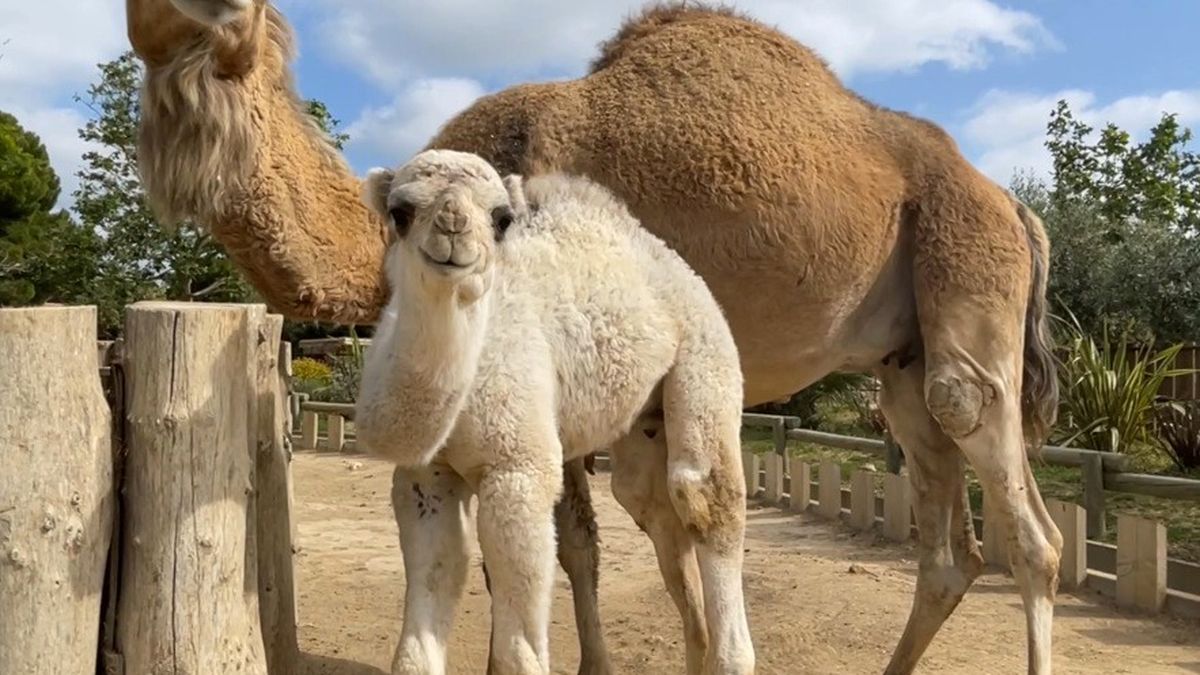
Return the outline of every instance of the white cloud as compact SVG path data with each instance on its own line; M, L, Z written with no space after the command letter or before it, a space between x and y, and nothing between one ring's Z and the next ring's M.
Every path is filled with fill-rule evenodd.
M1058 100L1066 99L1075 117L1097 130L1110 121L1129 133L1136 139L1144 139L1164 113L1176 113L1181 124L1192 127L1200 122L1200 90L1172 90L1155 94L1132 95L1101 103L1092 92L1070 88L1047 94L995 90L987 92L968 112L969 117L963 126L961 137L967 147L975 149L975 164L993 179L1007 185L1017 170L1030 171L1041 177L1048 177L1052 169L1051 157L1044 145L1049 115Z
M346 130L350 137L349 150L366 157L373 164L390 166L406 160L428 142L444 122L467 106L484 93L483 87L474 80L454 78L432 78L411 81L387 106L366 109Z
M320 25L323 42L343 60L386 88L415 77L469 76L474 77L536 76L544 73L579 74L596 52L597 43L610 36L627 16L640 10L644 0L583 0L567 3L551 0L513 0L485 3L468 0L446 0L435 4L416 0L359 0L353 3L321 0L326 14ZM996 49L1024 53L1056 44L1037 16L1001 7L990 0L873 0L869 2L845 2L841 0L741 0L733 3L740 9L814 47L844 77L857 72L907 70L935 61L957 70L984 66Z
M77 181L74 175L80 166L86 144L78 138L77 130L84 120L83 114L66 103L74 93L79 93L94 76L96 65L115 56L126 47L123 4L112 0L39 0L35 2L14 0L0 3L0 108L14 115L25 128L38 134L47 148L51 161L63 185L59 206L69 205Z

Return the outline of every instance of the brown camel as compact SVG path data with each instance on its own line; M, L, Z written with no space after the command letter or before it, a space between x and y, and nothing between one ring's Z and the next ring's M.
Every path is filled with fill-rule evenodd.
M911 615L885 672L909 673L982 568L965 492L964 460L973 467L1008 534L1009 551L1026 610L1029 673L1050 673L1052 618L1061 543L1029 469L1025 445L1038 446L1053 422L1057 395L1045 315L1047 243L1041 222L1031 211L971 166L946 134L929 122L872 105L845 88L814 53L781 33L733 12L673 4L647 8L605 43L587 75L574 81L515 86L482 98L447 124L427 146L476 152L503 171L533 175L552 170L586 175L616 193L648 229L665 240L703 277L727 314L743 363L746 406L785 397L837 369L874 373L882 382L881 406L908 459L921 549L918 581ZM357 200L359 182L302 112L288 72L291 33L282 17L262 0L127 0L130 40L147 65L140 148L145 187L163 217L190 217L208 226L275 309L296 317L372 323L387 293L381 276L384 228ZM705 616L694 557L666 500L665 475L621 475L637 465L615 461L613 479L618 498L653 540L668 587L684 618L689 654L704 652ZM559 509L560 557L572 580L584 653L580 672L607 672L595 609L595 531L581 471L569 468L564 507ZM650 479L642 490L616 489Z

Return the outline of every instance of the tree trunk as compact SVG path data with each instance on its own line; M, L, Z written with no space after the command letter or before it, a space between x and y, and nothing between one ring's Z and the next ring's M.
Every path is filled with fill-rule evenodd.
M127 457L125 468L125 515L117 633L118 650L123 654L126 673L199 675L209 673L263 675L267 672L259 623L254 511L252 499L257 428L256 361L257 330L266 308L258 306L180 303L138 303L127 308L125 326Z
M0 674L93 675L96 667L102 585L111 532L113 500L112 479L111 415L100 385L96 341L96 311L94 307L49 307L0 310L0 567Z
M256 387L258 419L255 485L257 533L258 597L264 646L269 672L279 675L289 675L298 671L298 649L293 567L293 536L289 425L286 394L291 345L280 344L283 319L278 315L268 315L259 326L256 360L258 366Z

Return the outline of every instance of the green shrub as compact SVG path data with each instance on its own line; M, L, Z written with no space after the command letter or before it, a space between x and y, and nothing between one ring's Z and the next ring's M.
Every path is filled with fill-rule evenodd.
M1073 315L1070 323L1062 321L1067 337L1059 343L1065 346L1066 354L1059 370L1061 389L1060 427L1067 435L1062 443L1102 451L1127 453L1138 446L1157 446L1156 429L1157 394L1166 378L1187 373L1172 368L1182 345L1177 344L1156 352L1149 346L1130 345L1126 340L1114 337L1107 324L1102 327L1099 341L1083 333Z
M337 355L330 359L331 370L329 382L326 386L311 393L314 399L327 402L348 403L354 403L360 384L364 351L355 331L351 326L350 336L352 340L352 345L347 353Z
M1158 439L1164 451L1181 471L1188 472L1200 469L1200 401L1188 401L1184 402L1168 402L1160 407L1158 417Z

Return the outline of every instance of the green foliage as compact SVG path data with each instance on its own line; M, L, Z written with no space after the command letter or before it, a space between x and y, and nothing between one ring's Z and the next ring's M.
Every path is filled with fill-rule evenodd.
M324 103L318 100L313 99L306 101L308 112L316 121L319 127L328 135L333 145L340 150L344 148L345 143L349 140L349 135L338 130L341 121L333 116Z
M780 415L794 416L800 418L802 426L813 428L821 426L822 417L820 409L822 401L835 400L839 397L845 397L866 387L870 379L865 375L850 373L832 373L815 383L796 393L787 402L762 404L751 409L752 412Z
M1059 370L1062 408L1058 426L1066 436L1062 443L1107 452L1128 452L1156 444L1156 400L1165 378L1188 373L1183 370L1173 369L1173 365L1182 345L1176 344L1158 351L1149 346L1131 344L1122 336L1114 336L1107 326L1103 327L1098 341L1083 332L1077 321L1061 322L1067 337L1060 342L1067 352Z
M1043 217L1051 242L1051 268L1048 290L1057 312L1074 314L1087 333L1098 333L1106 323L1127 326L1138 340L1159 342L1195 341L1200 335L1200 159L1186 148L1192 133L1180 127L1174 115L1164 115L1143 143L1133 143L1128 133L1110 124L1098 132L1074 118L1066 102L1060 102L1050 117L1047 143L1054 161L1054 176L1049 186L1029 177L1016 177L1013 191Z
M1161 406L1158 416L1158 439L1164 451L1175 465L1182 471L1189 472L1200 470L1200 401L1169 402Z
M12 115L0 111L0 236L4 236L6 224L26 218L35 213L51 211L61 191L59 180L51 166L47 152L37 135L24 129Z
M77 226L66 212L51 212L60 194L60 182L52 168L44 146L36 135L23 129L13 116L0 111L0 305L20 305L50 302L73 303L86 299L88 290L94 285L96 273L96 237L88 230Z

